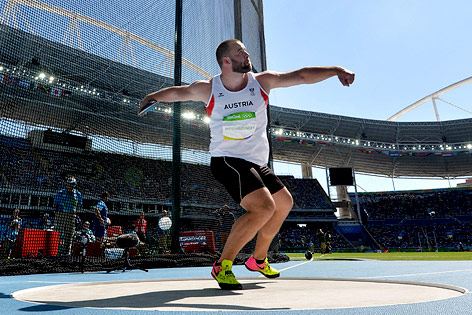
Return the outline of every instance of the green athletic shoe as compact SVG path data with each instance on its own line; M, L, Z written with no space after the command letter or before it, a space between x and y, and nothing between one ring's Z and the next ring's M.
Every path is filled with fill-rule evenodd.
M270 278L276 278L280 276L280 272L269 265L267 257L265 258L264 263L260 264L258 264L253 256L252 256L246 261L245 265L248 270L253 271L257 271L263 274L265 277Z
M221 289L226 290L241 290L242 286L236 279L231 269L232 267L232 261L228 260L223 260L220 265L216 265L216 261L214 264L211 273L212 277L217 281Z

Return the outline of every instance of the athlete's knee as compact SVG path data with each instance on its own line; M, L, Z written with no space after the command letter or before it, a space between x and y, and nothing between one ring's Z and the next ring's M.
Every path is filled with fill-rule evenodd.
M251 198L243 199L241 204L249 213L253 213L258 215L261 219L268 220L272 217L276 209L276 204L273 198L268 194L266 195L259 195L258 198Z
M259 200L258 200L250 205L248 211L256 212L262 215L263 216L272 216L276 209L276 204L272 198L264 198Z
M285 200L283 201L283 205L282 205L284 209L288 212L293 208L293 198L291 194L289 193Z
M274 194L274 199L276 204L277 210L278 211L288 214L292 208L293 206L293 198L289 191L285 189Z
M262 216L267 217L267 219L270 219L274 213L276 209L276 205L275 201L271 198L266 198L266 199L261 201L260 210L259 210Z

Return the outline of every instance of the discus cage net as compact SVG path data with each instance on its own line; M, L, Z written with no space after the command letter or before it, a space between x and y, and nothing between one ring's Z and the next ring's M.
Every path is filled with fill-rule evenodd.
M76 1L50 0L0 0L0 159L0 225L1 229L0 274L55 272L73 270L82 247L86 247L86 269L93 270L113 266L121 253L112 243L121 234L140 232L140 225L136 221L143 211L147 224L144 242L129 254L143 267L210 264L221 247L221 221L219 209L226 203L237 218L242 212L219 183L213 179L209 166L209 129L203 103L162 104L143 118L136 116L140 101L150 92L179 83L183 85L219 74L219 68L215 58L216 46L227 38L241 38L247 47L256 71L265 70L262 0L181 0L173 1L144 0L111 2L102 0ZM111 194L107 203L109 220L105 234L100 238L95 210L104 190ZM87 220L95 237L82 242L78 235ZM64 197L68 177L74 177L77 183L68 197ZM158 223L165 215L171 219L172 227ZM196 248L203 249L208 254L191 254ZM187 231L206 231L202 235Z

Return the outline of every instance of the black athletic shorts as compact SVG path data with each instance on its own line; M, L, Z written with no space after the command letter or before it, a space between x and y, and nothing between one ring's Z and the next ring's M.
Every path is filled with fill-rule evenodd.
M219 182L223 184L228 192L237 203L239 204L246 195L258 189L265 187L273 194L281 190L285 186L269 167L265 166L260 166L242 159L230 157L211 157L211 170L213 175Z

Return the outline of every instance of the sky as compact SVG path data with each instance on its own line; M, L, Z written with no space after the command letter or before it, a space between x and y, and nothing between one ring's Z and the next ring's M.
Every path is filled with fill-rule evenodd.
M472 76L470 21L472 2L464 0L443 1L437 0L394 1L380 0L351 1L347 0L328 1L314 0L264 0L264 22L268 69L278 71L288 71L307 66L342 66L356 73L356 81L348 88L342 87L335 77L314 85L307 85L271 90L270 103L278 106L346 116L385 120L409 105L447 86ZM358 184L358 191L384 191L454 187L465 180L433 180L393 179L357 175L356 179ZM437 102L440 121L457 119L472 118L472 84L468 84L442 95ZM430 101L400 117L397 121L436 121L433 103ZM275 173L302 176L298 165L288 166L275 164ZM325 170L315 170L314 175L326 189Z

